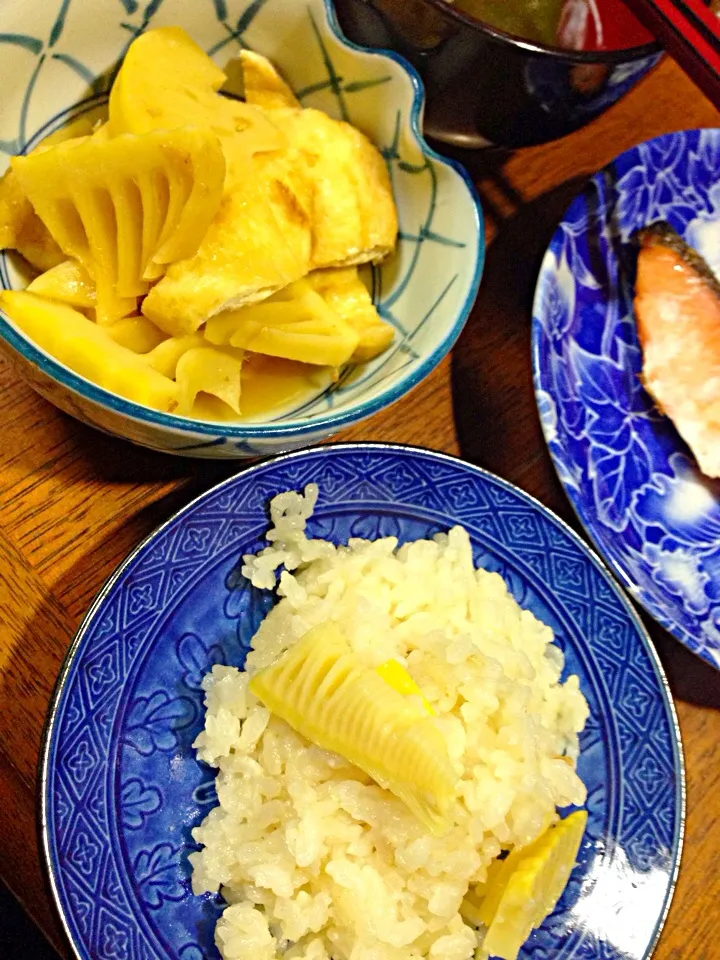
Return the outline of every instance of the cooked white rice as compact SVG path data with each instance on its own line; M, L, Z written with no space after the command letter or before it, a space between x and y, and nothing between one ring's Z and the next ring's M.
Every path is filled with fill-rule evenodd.
M482 953L482 936L464 923L458 910L470 884L484 880L488 864L504 849L529 843L556 818L556 806L584 803L585 789L571 765L589 711L575 676L560 684L563 658L550 629L516 604L499 575L474 568L468 534L459 526L430 540L398 546L395 538L350 541L346 547L306 538L304 529L318 495L313 484L301 495L290 492L273 499L269 548L245 559L244 573L257 588L272 589L282 565L277 594L282 598L257 630L244 671L217 665L205 679L207 724L195 743L201 760L218 768L217 790L220 803L193 834L204 849L191 855L195 893L220 890L229 904L217 925L216 942L225 960L466 960ZM434 708L460 778L452 831L441 839L431 836L400 801L339 756L318 749L269 712L248 690L249 677L274 661L312 626L328 619L337 622L355 651L375 667L393 656L404 664Z

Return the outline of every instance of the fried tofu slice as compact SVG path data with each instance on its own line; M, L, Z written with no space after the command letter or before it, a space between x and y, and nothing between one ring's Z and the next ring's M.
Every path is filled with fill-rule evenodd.
M349 124L335 120L315 109L291 110L273 110L273 119L286 134L289 141L304 157L308 176L312 185L312 245L311 268L344 267L383 260L395 247L398 229L397 214L388 173L382 155L366 136Z
M244 93L248 102L262 107L270 113L274 122L287 136L289 142L304 155L313 190L312 220L313 228L312 268L351 266L369 262L379 262L394 249L398 228L397 214L387 169L381 154L366 136L354 127L315 109L302 109L291 90L268 59L249 51L242 51L240 58L243 70Z
M300 104L291 89L278 72L271 61L261 55L249 50L243 50L238 57L242 73L244 93L246 102L260 107L267 110L287 108L299 108Z

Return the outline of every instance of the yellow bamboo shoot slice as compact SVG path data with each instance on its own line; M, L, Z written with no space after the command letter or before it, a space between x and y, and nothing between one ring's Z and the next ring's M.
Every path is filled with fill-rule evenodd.
M519 850L511 852L495 871L484 888L484 896L477 911L480 921L488 927L483 946L490 955L507 960L514 960L527 937L554 909L566 886L575 863L587 822L587 812L581 809L552 826L531 844Z
M27 287L28 291L47 298L61 301L75 307L90 309L94 308L96 304L96 291L94 282L83 267L76 260L68 259L35 278Z
M12 169L8 169L0 180L0 249L16 249L36 270L47 271L65 259L64 254L34 210L19 181Z
M457 777L450 761L446 743L435 722L405 696L395 690L353 652L338 627L329 621L313 628L274 664L255 675L250 684L251 691L275 714L316 745L339 754L363 770L382 787L395 793L430 831L441 836L449 827L448 813L455 796Z
M396 691L405 697L414 699L429 716L436 716L435 712L428 700L424 697L420 688L405 668L397 660L391 659L376 667L376 673Z
M201 394L214 396L230 407L235 414L240 414L240 404L242 353L238 352L234 355L221 349L210 347L188 349L179 359L176 369L176 377L179 393L178 413L187 416L191 415L196 398Z
M394 328L380 317L365 285L358 275L357 268L346 268L321 270L311 273L307 279L313 289L321 295L328 305L332 309L358 333L359 341L352 357L352 362L366 362L384 351L392 342L394 335Z
M167 339L167 335L145 317L140 315L123 318L105 328L113 340L123 346L137 354L146 355Z
M265 418L274 413L281 413L294 408L320 394L333 383L333 371L329 368L303 364L297 362L247 352L242 371L242 415L245 420Z
M172 130L189 124L209 129L222 139L226 149L247 154L281 149L287 140L261 108L225 97L217 93L227 77L181 27L162 27L146 31L131 43L112 88L109 104L109 122L113 134L128 132L138 134L158 129Z
M97 121L102 119L106 113L106 108L103 106L87 112L72 120L68 123L54 131L44 138L35 150L44 150L65 141L87 137L93 134Z
M209 320L206 326L206 337L210 342L227 343L257 353L311 364L339 367L350 359L358 343L358 334L335 313L305 280L299 280L278 294L258 304L220 313Z
M171 337L160 343L147 354L145 358L152 368L167 377L175 380L177 365L181 357L189 350L206 346L205 340L200 332L178 337Z
M97 322L109 323L136 310L136 298L147 292L146 269L194 255L220 204L226 167L218 139L204 130L188 128L138 136L127 135L104 141L92 138L61 143L41 153L11 159L12 168L31 203L66 255L77 260L94 280L97 291Z
M146 406L163 411L171 411L177 403L177 385L153 370L143 358L115 342L105 329L92 322L68 305L48 300L29 292L4 290L0 295L0 305L14 322L33 342L73 371L113 393Z

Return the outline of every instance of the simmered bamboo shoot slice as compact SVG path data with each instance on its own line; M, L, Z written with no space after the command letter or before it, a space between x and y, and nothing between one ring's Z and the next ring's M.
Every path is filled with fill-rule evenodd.
M125 132L139 134L158 129L170 130L187 125L194 125L212 130L221 139L228 150L237 150L248 154L279 149L284 145L285 138L264 112L253 105L224 97L217 93L227 76L180 27L163 27L146 31L132 42L126 54L110 94L109 111L111 133L116 135Z
M13 170L9 168L0 180L0 249L16 249L36 270L45 271L50 269L63 261L65 256L33 208Z
M135 353L144 355L149 353L168 338L165 334L143 315L136 315L123 318L105 328L113 340Z
M62 301L74 307L92 309L96 304L96 291L94 282L83 267L76 260L68 259L38 276L28 285L27 290L45 298Z
M176 377L179 393L178 414L187 416L191 414L197 397L201 394L210 395L222 401L237 415L240 411L242 353L238 351L233 354L222 349L205 346L200 348L192 348L181 355L176 366Z
M92 322L71 307L61 303L50 301L31 293L5 290L0 293L0 305L15 323L35 344L75 372L113 393L148 407L167 412L174 410L177 400L177 385L157 372L140 356L115 342L105 329Z
M258 304L220 313L207 322L206 337L211 343L227 343L253 352L312 364L339 367L350 359L358 344L358 334L331 309L303 278L274 296Z
M320 270L310 273L307 279L315 291L319 293L330 307L358 333L359 341L351 359L355 362L363 362L371 359L384 351L393 340L394 330L390 324L381 319L366 287L358 275L356 267Z
M63 143L35 155L13 158L10 162L25 194L65 254L79 262L95 282L97 293L97 322L109 323L136 310L136 298L148 292L147 272L154 274L156 267L194 254L220 205L226 166L218 139L206 131L189 128L170 131L160 131L141 136L127 135L104 141L91 138Z
M189 350L207 345L201 333L197 332L192 334L176 337L170 337L157 345L146 355L146 359L154 369L171 379L175 379L177 366L181 357Z

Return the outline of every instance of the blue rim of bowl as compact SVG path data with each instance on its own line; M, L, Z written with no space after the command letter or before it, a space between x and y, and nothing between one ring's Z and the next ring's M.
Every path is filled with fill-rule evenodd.
M540 326L535 319L539 314L539 305L542 301L550 271L548 267L556 235L576 199L586 188L589 183L627 154L637 152L641 146L672 138L686 130L679 130L657 136L627 149L618 154L599 170L592 174L571 200L559 221L558 226L543 256L533 300L531 332L531 350L534 394L544 440L557 476L568 500L592 545L603 558L608 567L637 604L656 622L696 656L715 667L716 663L703 654L689 647L686 641L687 633L658 608L652 608L643 596L643 591L622 563L607 550L598 536L577 492L564 481L561 467L562 461L553 448L552 440L540 415L541 394L545 392L541 381L542 373L542 358Z
M138 421L187 433L214 436L219 434L230 439L279 436L294 437L312 434L327 428L338 429L366 418L391 404L418 385L440 362L457 341L475 302L484 266L485 254L484 219L479 195L466 169L459 163L443 156L427 144L422 132L422 119L425 103L424 85L417 71L404 57L392 50L371 49L349 41L342 32L331 0L323 0L328 24L336 39L348 49L392 60L408 74L413 90L413 100L410 113L410 127L423 155L455 171L464 182L474 207L478 238L473 275L469 292L452 326L440 344L407 377L383 390L376 396L334 414L319 416L299 423L281 419L269 423L229 424L218 421L202 421L160 412L125 399L96 385L77 374L46 353L15 329L6 314L0 309L0 336L21 355L53 379L100 406Z
M426 455L439 460L460 463L472 473L500 484L556 523L581 552L606 579L613 594L625 610L647 655L656 679L672 732L672 750L674 770L677 775L674 858L663 905L643 960L650 960L664 928L676 888L684 846L687 810L687 791L685 762L681 730L670 686L658 654L638 613L618 585L606 563L578 533L539 500L509 481L458 457L418 445L375 442L335 443L326 444L325 449L351 452L365 449ZM116 582L141 551L146 547L167 527L189 512L201 501L242 478L244 482L251 482L254 475L270 464L290 462L308 455L312 450L303 449L268 458L226 479L194 498L151 532L120 563L104 582L76 631L60 667L50 700L42 733L38 763L40 802L38 813L38 825L45 869L57 912L68 941L77 958L81 958L71 934L55 879L56 866L53 862L48 827L48 774L53 734L61 699L75 656L87 630Z

